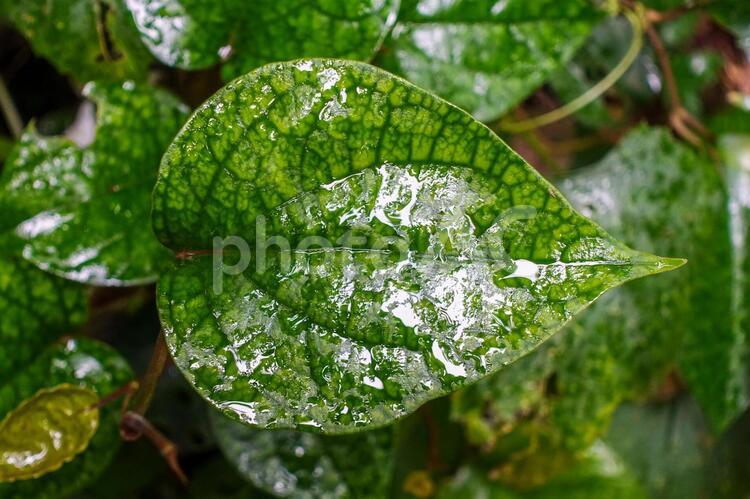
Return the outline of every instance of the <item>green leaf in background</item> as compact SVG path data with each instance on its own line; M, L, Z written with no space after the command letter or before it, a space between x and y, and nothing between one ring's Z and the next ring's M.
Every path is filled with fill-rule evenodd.
M187 109L170 95L160 90L148 89L128 81L123 83L91 83L84 90L84 94L98 105L96 136L92 144L82 148L62 137L42 137L32 128L26 131L8 161L0 179L0 200L5 224L16 223L15 236L20 240L22 256L40 268L65 278L89 284L115 286L140 284L155 281L161 262L167 255L149 228L150 198L161 155L186 116Z
M535 442L541 442L535 452L541 453L560 448L574 455L604 433L617 406L626 398L638 397L655 388L671 365L678 364L717 431L723 429L746 405L742 360L744 335L737 327L732 310L732 262L725 197L715 166L676 141L666 130L642 128L634 130L598 165L579 171L560 185L575 206L632 245L656 252L682 252L690 263L678 271L656 279L633 282L604 296L573 324L535 352L492 377L475 384L454 397L454 418L464 423L471 441L489 447L496 459L529 459Z
M664 131L643 129L630 134L611 155L594 168L579 174L562 184L561 188L582 211L630 244L658 252L680 249L690 262L684 269L654 282L634 283L618 292L623 297L599 318L590 317L600 324L583 323L612 336L617 325L628 348L617 351L619 370L627 369L646 380L651 366L665 365L673 354L694 395L704 409L714 428L719 432L747 406L746 375L742 364L744 333L734 325L731 303L739 290L732 276L732 251L728 230L729 222L724 191L714 165L676 142ZM623 315L636 317L626 321L620 319Z
M222 0L211 2L196 0L124 0L135 20L144 42L158 59L167 65L190 69L206 67L226 59L223 75L228 80L270 62L310 57L335 57L358 60L370 60L395 22L399 4L399 0L255 0L251 2L240 0Z
M750 343L750 169L750 134L736 133L720 135L718 141L719 148L725 166L724 177L728 194L729 234L732 246L732 294L731 313L733 331L736 335L733 347L735 354L729 359L735 363L730 367L745 384L750 370L748 364L748 347ZM745 396L743 403L748 404L747 386L738 382L744 391Z
M26 400L41 390L56 387L64 384L92 390L101 398L113 392L132 380L134 375L122 357L108 346L89 339L68 339L50 347L0 387L0 418L4 418ZM120 442L118 426L119 416L119 406L115 404L101 408L98 428L85 451L59 469L33 480L24 480L11 483L0 483L0 496L4 499L61 499L90 484L104 471L116 453Z
M393 446L392 429L375 430L354 435L327 436L291 431L267 431L253 429L229 419L217 412L211 412L211 422L219 445L227 459L235 466L240 474L257 488L278 497L309 498L339 498L343 497L378 498L386 496L392 473Z
M40 271L20 258L6 254L0 248L0 383L2 383L19 368L29 361L49 343L64 334L71 333L86 320L86 296L83 288Z
M547 484L525 490L513 490L489 479L486 472L478 469L466 468L459 470L452 482L441 488L436 496L440 499L460 498L515 499L585 499L595 497L614 499L644 499L648 497L635 478L614 452L601 442L597 442L588 450L586 454L575 467L559 475Z
M532 93L576 53L602 15L588 0L574 0L562 2L555 0L511 0L500 2L492 0L412 0L402 7L399 22L385 46L382 62L384 67L435 93L468 111L481 121L489 121L498 118Z
M158 238L181 257L173 270L159 282L158 304L169 347L177 365L205 399L235 418L260 427L304 428L332 433L388 424L428 401L488 375L532 350L607 289L632 279L681 266L682 260L664 259L630 250L572 209L560 194L488 129L449 103L367 64L329 60L308 60L270 65L237 80L208 100L192 117L164 156L154 195L153 222ZM248 246L246 268L228 272L216 267L211 256L215 238L242 237Z
M142 79L145 75L150 58L148 52L138 39L132 17L119 5L120 0L71 0L65 1L25 0L18 2L9 2L3 14L30 42L35 52L47 58L63 72L83 82L94 79L114 79L131 78Z
M99 422L98 397L92 390L71 385L61 385L48 389L42 389L29 399L23 402L0 422L0 482L10 482L35 478L56 470L85 450L96 431Z
M604 440L626 464L633 474L648 492L650 497L665 499L685 499L717 496L704 494L707 476L705 470L710 440L710 432L698 406L689 396L683 396L668 402L653 402L641 405L632 403L623 404L616 412L608 432Z

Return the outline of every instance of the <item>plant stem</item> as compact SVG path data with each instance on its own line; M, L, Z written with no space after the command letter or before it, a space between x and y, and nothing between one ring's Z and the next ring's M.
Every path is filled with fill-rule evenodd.
M710 137L710 131L683 106L668 54L660 37L653 25L646 23L645 31L653 48L663 75L666 88L669 94L670 109L669 124L678 135L695 146L699 147L704 145L702 137Z
M682 107L678 89L674 75L668 55L661 39L652 24L647 24L645 28L646 33L657 57L658 62L663 74L667 90L669 92L670 106L674 109Z
M133 411L144 416L150 405L158 382L169 359L169 355L165 339L164 332L160 330L149 365L140 383L140 387L134 396L133 407Z
M14 103L3 78L0 76L0 107L4 115L9 128L14 138L16 139L20 138L23 128L23 122L19 113Z
M128 411L123 416L121 422L121 436L127 441L134 441L144 435L158 450L172 471L183 485L187 485L188 480L179 463L177 449L174 443L165 436L145 418L143 416L132 411Z
M575 113L597 99L616 83L630 67L638 55L643 45L643 20L641 14L631 9L625 9L624 14L632 27L632 41L626 53L616 67L600 81L580 96L567 104L550 112L519 122L500 122L500 128L511 133L520 133L551 124Z

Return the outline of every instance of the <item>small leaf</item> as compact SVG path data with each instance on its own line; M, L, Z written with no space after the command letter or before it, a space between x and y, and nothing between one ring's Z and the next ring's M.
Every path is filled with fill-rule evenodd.
M399 1L394 0L286 0L282 2L271 0L222 0L211 2L191 0L126 0L126 5L133 15L144 42L158 59L167 65L190 69L206 67L228 59L223 72L225 79L231 79L269 62L307 57L336 57L358 60L370 60L395 22Z
M0 418L6 418L25 401L42 391L65 385L93 391L98 399L110 394L132 380L134 375L122 357L108 346L89 339L69 339L51 346L17 372L14 377L0 387ZM119 448L119 408L117 404L111 404L99 409L98 428L84 451L55 471L51 471L33 480L20 480L10 483L0 483L0 495L3 499L56 498L66 497L93 483L107 467Z
M490 121L504 114L539 87L577 51L602 15L588 0L557 1L553 0L511 0L500 3L493 0L456 0L445 2L409 1L402 9L399 22L386 46L383 66L471 112L479 120Z
M25 0L21 2L9 2L7 7L2 13L29 39L35 52L47 58L63 72L83 82L94 79L144 78L150 61L148 53L137 38L132 18L119 4L120 0L71 0L63 2L40 0Z
M168 94L126 82L121 84L90 84L83 90L86 95L99 105L95 142L83 149L61 137L42 137L32 128L26 131L9 159L0 181L0 205L4 213L4 224L18 224L14 233L21 241L21 252L25 258L42 269L71 280L97 285L134 285L155 281L165 252L148 227L151 190L155 181L158 162L167 144L184 119L187 109Z
M41 390L20 405L0 422L0 482L10 482L35 478L56 470L86 449L97 428L99 421L99 411L96 407L98 396L92 390L71 385L60 385L54 388Z
M340 497L375 498L386 497L392 470L392 429L376 430L355 435L339 436L326 436L290 431L268 431L252 429L214 412L211 416L212 426L219 445L227 459L235 466L241 475L259 489L278 497L313 498L336 498Z
M390 423L428 401L488 375L535 348L606 290L631 279L681 266L682 260L656 258L627 248L571 208L561 195L489 130L462 111L408 83L366 64L329 60L312 60L270 65L237 80L206 102L183 128L164 157L154 195L153 223L159 239L181 257L174 270L159 282L158 305L168 344L178 367L205 398L237 419L262 427L308 428L334 433ZM243 237L247 245L245 268L224 273L210 257L216 238Z

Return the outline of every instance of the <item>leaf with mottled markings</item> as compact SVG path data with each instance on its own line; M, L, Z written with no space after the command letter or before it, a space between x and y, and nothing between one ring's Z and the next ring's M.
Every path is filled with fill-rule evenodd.
M0 15L5 17L28 38L34 51L38 54L49 59L60 71L84 82L93 79L145 78L150 60L148 52L139 41L131 15L121 7L120 0L70 0L64 1L24 0L9 2Z
M76 387L95 393L97 400L110 394L132 380L134 375L123 358L108 346L89 339L68 339L51 346L17 372L15 376L0 386L0 419L4 419L24 402L42 391L63 385ZM117 452L120 442L118 425L119 421L119 406L111 404L99 409L98 426L86 449L57 469L32 480L17 480L11 483L0 483L0 496L4 499L62 499L93 483L107 467Z
M330 60L272 64L231 83L209 100L192 117L165 154L154 194L153 224L160 241L181 256L174 269L159 282L158 304L167 342L178 367L205 398L231 416L254 426L308 429L335 433L388 424L428 401L488 375L534 349L607 289L635 278L676 268L683 260L660 258L629 249L572 209L564 198L486 127L449 103L367 64ZM242 237L251 249L244 271L221 272L211 255L215 238Z
M144 42L158 59L168 65L189 69L203 68L225 60L224 77L230 79L270 62L309 57L336 57L358 60L370 60L394 24L399 4L399 0L254 0L250 2L242 0L221 0L210 2L195 0L123 0L135 19Z
M258 488L277 497L310 498L339 498L343 497L372 498L386 497L392 470L393 447L392 428L376 430L355 435L327 436L291 431L267 431L254 429L233 421L214 411L211 415L212 426L219 445L227 459L236 467L241 476Z
M21 258L2 250L0 241L0 383L4 382L17 369L29 361L50 342L65 334L71 333L86 320L86 296L82 287L42 272Z
M0 422L0 482L11 482L36 478L57 470L86 449L98 426L99 421L98 398L96 393L89 389L77 387L73 385L61 385L51 388L41 390L27 400L23 402Z
M411 0L403 5L398 23L386 45L382 62L385 67L469 111L479 120L488 121L498 118L528 96L574 55L602 15L589 0L560 1L556 0L514 0L499 2L492 0L451 0L436 2L429 0Z
M13 226L19 253L40 268L65 278L89 284L119 286L154 282L166 254L149 228L150 196L156 176L160 157L186 115L186 108L167 93L127 82L121 84L90 83L83 92L98 105L96 136L92 144L82 148L62 137L42 137L31 127L23 135L8 161L0 179L0 208L3 212L3 226Z

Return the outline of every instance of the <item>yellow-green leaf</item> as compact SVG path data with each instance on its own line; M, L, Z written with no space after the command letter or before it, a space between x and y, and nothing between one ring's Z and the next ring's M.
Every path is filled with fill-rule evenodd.
M99 411L95 406L98 400L97 394L92 390L71 385L63 384L50 389L42 389L32 397L22 403L0 423L0 482L9 482L35 478L56 470L86 449L98 426L99 420Z

